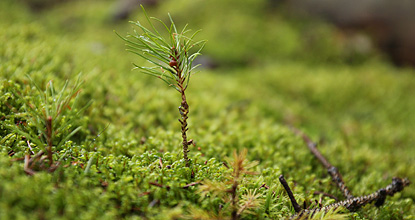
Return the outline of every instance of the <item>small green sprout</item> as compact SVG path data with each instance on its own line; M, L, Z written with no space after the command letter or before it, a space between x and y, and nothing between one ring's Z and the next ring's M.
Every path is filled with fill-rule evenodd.
M167 26L164 22L159 19L153 17L149 18L143 7L142 8L145 16L152 30L146 28L139 22L131 22L141 30L141 34L134 30L134 34L130 34L125 38L120 36L123 40L127 42L127 50L139 56L153 65L150 67L146 67L134 64L137 69L144 73L158 78L162 80L170 86L177 90L181 95L181 105L179 106L181 130L183 150L183 156L187 166L189 166L188 147L192 142L192 140L187 141L187 122L189 111L189 106L186 97L185 91L188 86L191 74L199 65L192 65L195 59L200 53L204 46L206 41L193 41L199 31L194 32L190 37L186 36L189 31L186 26L179 32L173 20L169 14L171 25ZM164 26L168 34L168 39L164 38L152 23L151 19L158 21Z
M23 102L24 108L24 112L19 113L14 117L18 117L27 122L27 126L19 125L7 125L9 129L21 135L41 149L35 157L39 157L46 153L50 169L55 166L53 160L53 147L60 149L64 144L68 140L80 130L82 126L74 127L73 126L79 118L79 114L85 110L89 105L89 103L78 109L78 96L82 83L79 76L76 82L72 88L68 90L68 80L60 91L56 91L52 81L49 81L44 91L29 77L32 87L36 87L37 94L29 100L19 91L13 91L13 94ZM30 149L29 141L28 145Z

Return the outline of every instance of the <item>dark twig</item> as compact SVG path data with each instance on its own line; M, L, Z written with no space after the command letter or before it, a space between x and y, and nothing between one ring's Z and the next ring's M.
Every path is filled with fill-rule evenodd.
M335 181L347 199L327 206L310 209L305 209L301 210L301 208L296 201L291 190L282 175L280 176L280 180L290 198L292 204L296 212L296 214L291 218L299 219L305 216L312 216L316 213L322 211L327 212L332 209L337 209L340 207L344 207L350 211L356 211L363 206L370 203L374 202L377 207L383 205L385 200L387 196L392 196L396 193L401 191L410 184L410 180L395 177L392 179L392 183L385 187L380 189L373 193L368 195L357 197L353 197L350 192L345 185L340 174L337 169L328 162L316 148L316 144L312 142L310 138L306 135L298 130L299 129L292 128L295 133L303 138L307 145L310 150L328 170L329 174L332 176L333 181Z
M284 187L287 193L296 212L296 215L293 216L292 219L299 219L304 216L312 216L316 213L322 211L327 212L332 209L335 210L341 207L344 207L350 211L356 211L363 206L370 203L375 202L375 206L379 207L379 206L383 205L386 198L386 196L392 196L396 193L401 191L410 184L410 180L395 177L392 179L392 183L385 187L380 189L372 194L367 195L344 200L327 206L310 209L303 209L299 206L294 197L292 192L284 178L282 174L279 179L281 183Z
M309 149L313 154L322 164L327 170L327 171L332 178L332 179L337 185L347 199L350 199L354 197L350 191L345 184L341 175L337 168L330 164L326 158L321 154L317 148L317 144L312 141L307 135L297 129L293 127L292 128L293 132L299 136L301 136L304 141Z
M379 189L379 190L371 194L341 201L327 206L311 209L305 209L300 212L296 217L307 215L312 215L315 213L322 211L326 212L332 209L337 209L340 207L344 207L351 211L356 211L363 206L370 203L375 202L375 206L379 207L383 204L387 196L392 196L396 193L401 191L411 183L408 179L405 179L394 177L391 184L390 184L384 188Z
M312 194L317 195L322 195L333 199L337 201L339 201L339 199L335 196L331 194L323 192L317 191L316 191Z
M263 188L269 189L271 187L267 186L265 183L261 185L260 188L265 187Z
M290 199L296 213L299 213L301 210L301 208L297 202L292 192L283 175L280 175L279 178L279 180L283 186L287 193Z

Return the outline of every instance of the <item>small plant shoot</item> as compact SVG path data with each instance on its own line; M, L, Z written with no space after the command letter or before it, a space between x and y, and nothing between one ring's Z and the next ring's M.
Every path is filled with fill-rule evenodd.
M31 84L35 89L33 93L37 92L37 96L30 100L25 99L24 95L19 91L13 91L13 94L24 103L24 112L15 115L19 117L26 123L15 125L6 125L6 127L18 134L24 136L27 140L28 150L34 154L32 150L32 143L41 150L30 159L30 154L27 154L25 160L25 172L31 175L35 174L32 168L37 161L42 164L43 160L42 156L46 153L46 158L49 166L48 170L53 171L59 166L59 162L55 164L53 157L54 151L61 150L63 145L83 127L77 126L80 114L88 108L91 102L83 106L79 106L78 99L82 84L81 75L79 75L77 80L72 88L68 88L69 83L67 80L60 91L55 88L53 82L49 81L44 90L42 89L29 77Z
M179 107L181 130L183 153L184 160L186 161L186 166L190 166L188 155L189 150L188 147L193 141L187 139L188 123L189 105L187 101L185 92L189 84L190 77L193 72L199 65L193 65L194 60L199 55L205 44L206 40L194 41L195 36L200 32L198 31L190 34L191 31L187 29L187 25L179 31L169 13L170 24L169 26L159 19L148 16L144 8L142 7L145 16L151 29L146 28L139 22L130 22L139 28L139 33L134 29L134 34L130 34L125 38L120 36L123 40L127 42L128 51L133 53L152 64L148 67L134 64L137 69L144 73L158 78L165 82L166 84L179 92L181 96L181 103ZM152 22L152 20L159 22L164 26L168 35L167 39L158 31Z

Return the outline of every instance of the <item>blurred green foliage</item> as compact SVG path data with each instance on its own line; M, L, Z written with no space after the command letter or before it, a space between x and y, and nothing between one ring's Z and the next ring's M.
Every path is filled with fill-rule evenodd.
M222 65L233 66L261 64L265 61L277 62L283 60L300 60L312 63L334 62L339 63L360 63L368 59L371 54L361 55L349 49L347 43L336 30L328 24L310 17L295 17L283 7L275 8L269 0L250 0L242 2L235 0L213 0L209 1L197 0L193 1L183 0L165 2L156 10L160 15L164 11L169 11L180 23L188 23L192 27L202 28L201 39L208 39L214 43L206 47L203 52Z
M180 129L176 119L178 98L159 82L131 71L131 62L139 62L134 56L127 53L113 30L121 34L128 32L131 28L127 22L113 23L109 17L112 1L71 1L37 13L12 0L0 1L0 173L0 219L178 219L205 214L217 214L221 206L225 205L226 198L216 197L201 200L197 185L184 188L189 183L208 180L221 182L232 172L223 164L234 150L248 149L247 160L260 162L254 169L258 174L241 181L239 195L242 200L254 189L262 201L261 206L242 215L242 219L279 219L295 213L277 178L284 173L301 205L305 200L309 206L322 195L312 195L316 191L323 191L341 198L341 193L331 181L323 167L315 160L299 138L293 135L286 125L293 125L305 131L321 144L320 149L340 171L352 192L357 195L369 193L387 185L393 176L408 177L412 182L415 178L413 166L415 152L413 131L415 103L415 72L410 69L395 69L377 57L365 57L349 66L350 57L341 41L336 40L336 30L320 21L305 21L299 18L291 18L282 10L271 10L265 1L164 1L157 7L147 9L149 14L166 20L169 11L178 25L204 29L199 38L209 40L204 54L220 64L218 69L201 71L188 87L188 100L192 108L189 134L196 142L190 153L193 163L194 178L180 157ZM14 122L5 120L25 111L22 102L12 94L12 90L28 91L29 85L26 73L39 85L46 85L51 79L60 89L66 80L74 82L79 72L83 72L85 82L79 95L81 106L91 100L95 101L80 117L82 128L79 135L73 136L56 154L67 155L55 173L38 172L33 176L27 176L23 171L23 161L19 160L27 151L26 139L6 128L4 124ZM415 189L410 187L391 198L380 208L369 205L358 212L349 214L351 219L412 219L415 215ZM138 11L130 19L141 20L145 17ZM322 204L334 203L333 199L322 197ZM25 98L35 98L36 94L25 92ZM259 187L264 183L271 188Z

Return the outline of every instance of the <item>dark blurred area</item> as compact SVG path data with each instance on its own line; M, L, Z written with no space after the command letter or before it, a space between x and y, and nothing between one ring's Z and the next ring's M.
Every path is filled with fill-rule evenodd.
M31 10L41 12L39 11L45 10L59 4L71 1L72 0L19 0L22 2L28 5Z
M140 5L146 6L156 6L157 4L160 0L119 0L115 6L114 7L114 11L112 16L115 21L120 20L124 20L128 19L131 14L137 9L138 9Z
M379 51L393 62L396 66L415 66L415 1L405 0L364 0L360 1L336 0L310 0L306 1L296 0L258 0L258 4L266 5L262 9L265 13L285 16L289 19L293 18L307 20L314 19L323 20L335 26L339 34L331 37L340 39L344 51L351 51L345 59L352 60L361 55L370 57L373 50ZM122 21L131 19L131 15L140 10L140 4L146 7L156 7L170 0L118 0L113 2L111 11L108 15L113 22ZM319 32L314 33L314 40L306 41L313 37L313 28L310 24L307 32L299 34L305 43L299 46L303 51L310 50L311 54L320 49L312 45L328 35L320 36ZM210 60L207 56L202 62L208 62L207 66L217 66L224 57L229 57L232 63L239 63L256 62L248 51L245 55L235 56L233 62L230 54L222 51L223 55ZM76 0L21 0L30 6L33 11L40 11L45 10L57 4ZM280 55L290 58L287 54L297 58L302 51L297 51ZM201 5L193 14L203 11L204 5L214 4L198 1ZM235 9L246 3L229 0L226 1L234 4ZM253 48L258 48L263 45L257 43ZM244 30L240 33L256 31L256 30ZM223 7L226 3L220 3L217 7ZM217 35L223 34L219 30ZM233 34L233 29L228 31ZM270 56L275 56L271 51ZM203 26L201 21L198 25ZM184 3L181 0L178 4ZM264 45L270 44L267 41ZM263 54L269 53L266 50ZM200 20L200 16L195 20ZM226 25L222 28L227 29Z
M381 50L385 52L396 65L408 65L415 66L415 1L407 0L365 0L359 1L337 0L311 0L305 1L295 0L285 1L291 10L297 13L305 13L314 16L320 17L332 23L345 32L351 33L356 32L363 32L369 35L374 44Z

